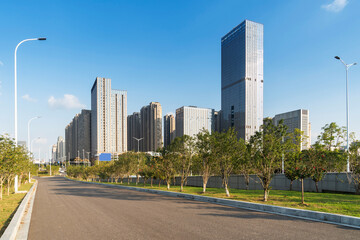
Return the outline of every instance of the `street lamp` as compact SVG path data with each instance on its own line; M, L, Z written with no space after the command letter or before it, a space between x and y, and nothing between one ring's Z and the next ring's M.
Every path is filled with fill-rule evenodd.
M143 140L143 138L138 139L138 138L133 137L136 141L137 139L138 147L138 151L136 152L139 152L139 141Z
M20 45L25 42L29 41L42 40L46 40L46 38L34 38L30 39L26 39L17 44L16 49L15 47L14 60L14 89L15 107L14 111L15 117L15 143L17 147L18 138L17 131L17 50Z
M30 152L32 149L30 145L30 124L32 120L36 119L41 118L41 116L37 116L32 118L28 121L28 151Z
M15 103L14 105L15 125L15 146L19 145L18 144L17 125L17 50L19 46L23 43L27 41L40 40L46 40L46 38L35 38L31 39L26 39L22 41L16 46L14 54L14 94ZM18 175L16 175L15 178L15 193L18 192Z
M345 66L346 72L346 112L347 136L347 151L349 154L349 107L348 86L348 71L351 66L356 65L357 65L357 63L347 64L339 57L337 56L335 56L335 59L340 60L343 64ZM347 164L347 172L350 172L350 168L349 157L348 155Z

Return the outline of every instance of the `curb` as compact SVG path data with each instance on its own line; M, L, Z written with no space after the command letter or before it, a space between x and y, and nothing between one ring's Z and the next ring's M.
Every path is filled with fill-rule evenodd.
M31 203L29 207L28 206L30 201L33 200L36 192L38 181L36 181L30 189L22 201L16 212L13 217L10 223L1 237L0 240L12 240L16 239L20 226L21 228L22 221L26 213L30 212L31 215L32 205ZM23 230L24 231L28 232L28 228ZM27 238L27 234L26 233L26 238Z
M360 218L350 216L313 211L270 205L240 201L211 197L182 193L142 188L138 187L133 187L118 185L108 184L104 183L90 182L80 181L67 178L68 180L85 183L91 184L104 185L106 186L120 188L142 192L154 193L168 196L185 198L185 199L211 203L233 207L249 210L269 213L291 217L327 223L360 229Z

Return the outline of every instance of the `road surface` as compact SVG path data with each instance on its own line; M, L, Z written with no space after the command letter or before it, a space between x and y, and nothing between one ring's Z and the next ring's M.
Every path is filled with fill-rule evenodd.
M188 240L195 239L340 239L360 239L360 230L329 224L304 220L271 214L245 210L208 203L194 201L154 194L70 181L62 177L53 177L51 178L40 178L34 204L29 233L29 239L39 240L44 239L139 239L184 239Z

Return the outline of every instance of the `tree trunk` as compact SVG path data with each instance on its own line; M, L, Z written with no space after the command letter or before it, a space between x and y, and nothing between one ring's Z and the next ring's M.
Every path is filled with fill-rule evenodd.
M170 188L170 181L167 181L167 190L171 189Z
M304 204L304 186L303 182L304 184L304 179L301 179L301 183L302 193L302 204Z
M161 186L161 179L159 179L159 189Z
M207 192L206 191L206 187L207 183L203 182L203 193Z
M10 191L10 182L8 179L7 186L7 194L9 197Z
M143 185L145 188L146 181L145 177L144 179L143 177Z
M3 182L1 182L0 185L0 200L4 199L3 198L2 195L3 197Z
M291 180L290 185L290 191L292 191L293 180Z
M180 192L183 192L183 183L181 183L180 188Z
M129 186L130 182L130 177L127 178L128 182L127 180Z
M268 201L269 194L269 190L267 186L265 189L264 187L264 197L263 201L266 202Z
M136 186L137 184L138 186L139 179L139 175L137 174Z
M316 190L317 193L319 193L318 184L318 182L315 182Z
M360 182L359 183L358 181L357 186L355 194L357 195L360 195Z
M151 189L153 186L153 177L151 177Z
M224 185L227 198L228 197L230 197L229 188L228 190L228 185L225 181Z
M244 174L244 176L246 184L246 190L250 189L249 188L249 186L250 178L248 174Z
M176 177L174 175L173 180L173 185L176 186Z

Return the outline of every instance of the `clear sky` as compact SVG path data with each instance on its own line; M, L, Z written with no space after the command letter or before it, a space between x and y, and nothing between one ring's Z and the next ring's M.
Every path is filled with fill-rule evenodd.
M164 115L184 105L194 105L219 110L221 105L220 90L221 79L220 38L245 19L264 24L264 116L272 117L276 114L302 108L309 109L313 142L326 123L336 122L340 125L345 126L345 68L333 57L338 54L348 63L360 61L360 1L356 0L246 0L162 0L94 1L90 0L76 1L65 0L27 1L1 0L0 6L0 133L14 134L14 50L17 43L26 38L47 37L47 41L26 42L18 49L18 94L19 140L27 140L27 123L30 118L39 115L43 118L32 121L31 138L40 137L41 141L34 141L34 151L49 152L49 145L55 143L58 136L64 136L64 128L82 108L90 109L90 91L96 76L112 78L112 88L128 90L128 115L152 101L159 101L162 105ZM350 69L350 130L360 136L360 64Z

